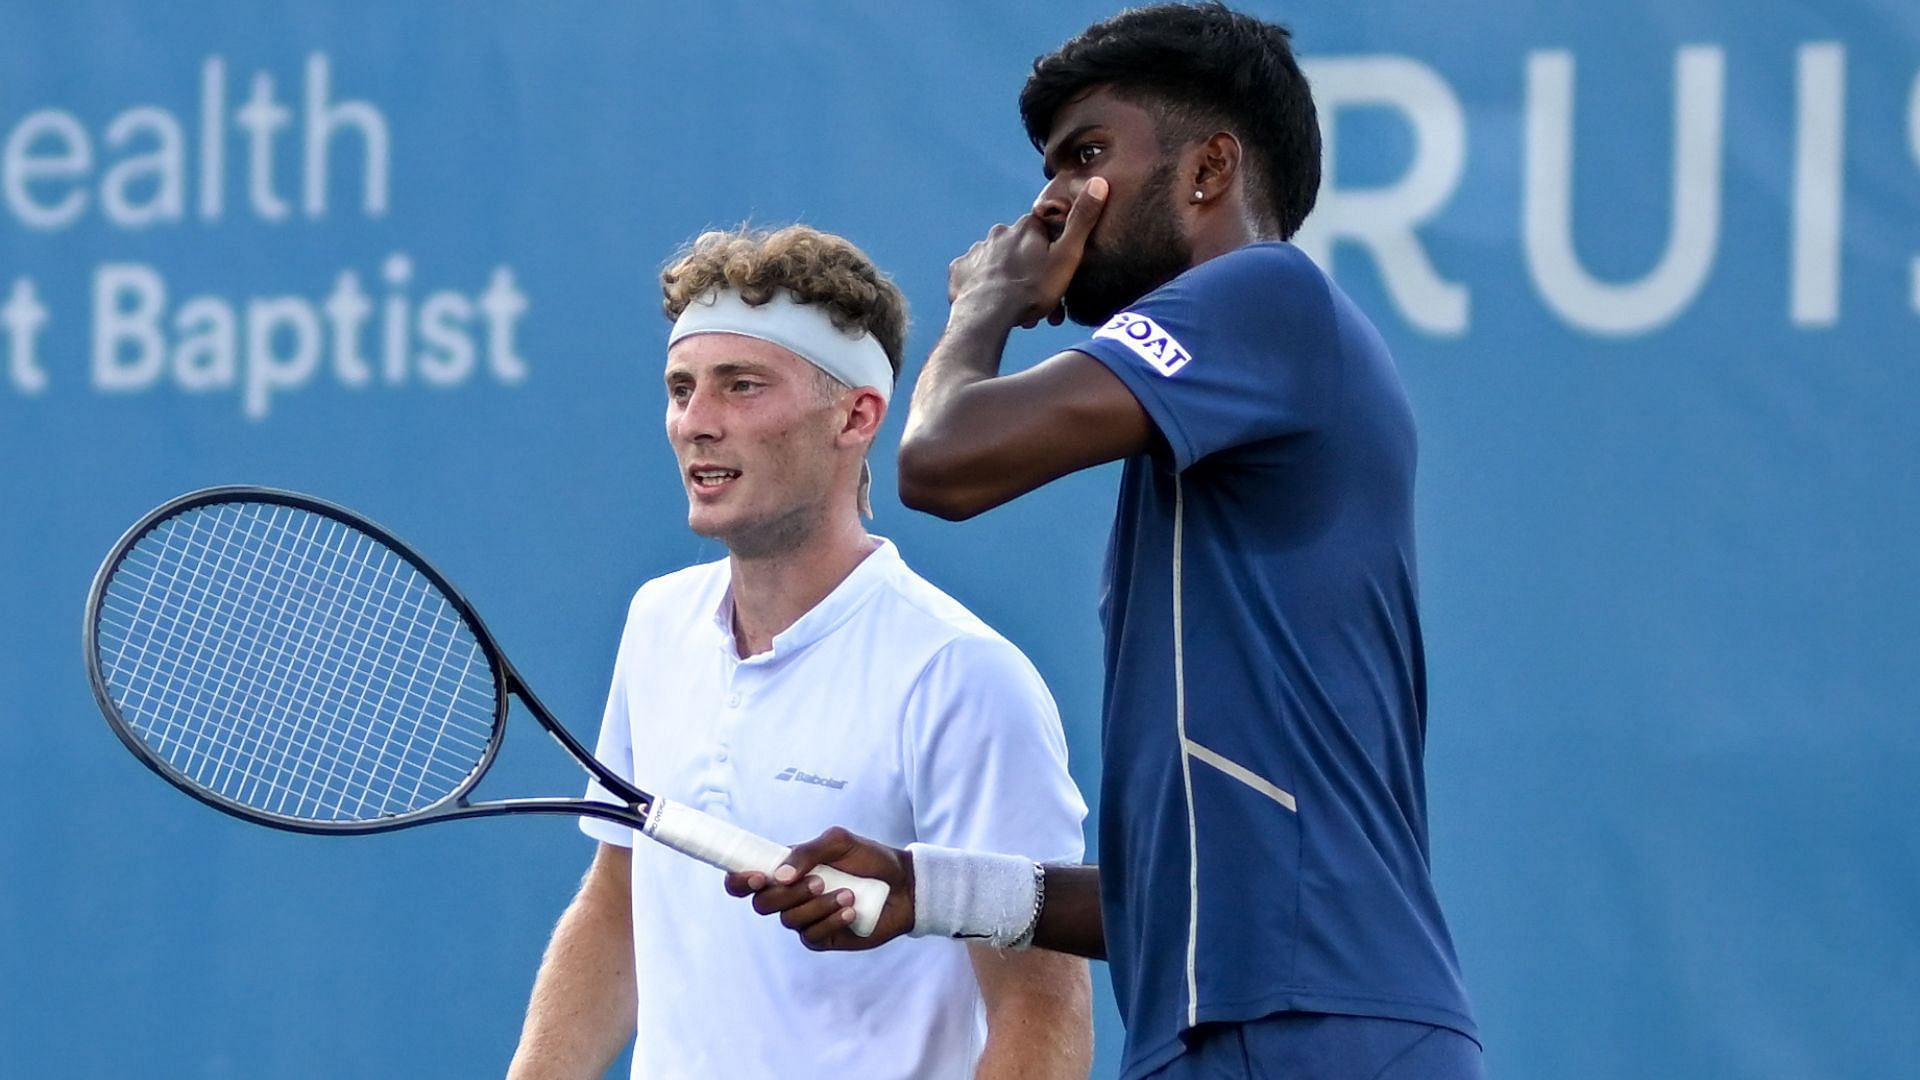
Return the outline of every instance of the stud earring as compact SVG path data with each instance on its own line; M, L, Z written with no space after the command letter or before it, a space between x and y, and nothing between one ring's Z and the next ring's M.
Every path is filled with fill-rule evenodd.
M1193 195L1193 201L1198 202L1203 200L1204 196L1204 192L1196 190Z

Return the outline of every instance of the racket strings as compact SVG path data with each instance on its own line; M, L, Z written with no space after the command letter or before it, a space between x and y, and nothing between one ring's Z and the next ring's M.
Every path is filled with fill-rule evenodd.
M225 748L230 752L215 758L210 755L209 730L203 725L183 724L177 715L165 719L158 733L161 742L174 739L183 756L175 755L173 760L200 781L216 788L226 784L219 772L234 765L233 748L257 756L262 748L262 732L257 724L240 717ZM212 649L198 673L224 679L239 697L258 699L261 704L284 708L285 703L260 684L259 672L286 662L285 651L269 640L256 658L257 666L244 673L236 672L233 662L233 637L229 632L209 643ZM182 690L180 672L166 684L133 685L143 696L129 699L129 704L150 711L162 696ZM187 602L211 607L213 616L232 620L238 612L228 610L228 598L193 588L190 577L184 591ZM311 733L287 730L286 749L311 749ZM208 706L204 683L189 697L186 716L198 719L194 710ZM170 571L165 585L178 590L184 586L176 563L156 564L156 568ZM264 770L247 779L273 786L277 776ZM142 595L143 602L152 600L154 581ZM169 648L179 648L178 636L163 640ZM283 622L282 629L301 630L302 625ZM162 624L163 629L179 636L179 627ZM216 562L216 568L231 573L234 567ZM178 555L177 545L162 553ZM333 761L331 771L337 773L338 761ZM284 604L284 597L274 597L274 602ZM138 660L151 659L143 653ZM209 776L208 767L217 770ZM238 794L249 796L243 788Z
M491 743L498 704L493 667L457 608L411 563L371 536L326 516L277 504L226 503L188 511L151 529L123 559L103 593L98 641L104 679L127 727L159 757L196 785L254 810L292 819L327 822L366 821L422 809L450 796L477 770Z
M249 785L263 785L281 798L268 809L306 816L312 811L298 798L341 786L344 768L364 801L381 782L393 783L398 777L381 775L376 754L372 773L364 775L359 761L368 749L383 744L404 763L406 747L393 745L394 731L380 732L381 718L375 711L370 727L361 725L358 711L342 714L347 722L339 732L354 739L357 752L350 758L336 752L324 729L309 725L262 730L258 716L286 712L299 698L334 692L343 671L348 679L367 683L378 675L363 666L370 653L355 658L364 662L352 669L341 661L339 637L351 624L324 625L313 618L316 605L337 602L335 579L327 575L293 572L282 578L280 591L261 604L259 595L252 596L252 611L279 611L283 617L275 621L278 634L265 638L251 666L237 672L232 662L232 634L223 648L217 643L211 661L213 673L247 700L265 707L235 727L224 748L229 752L215 757L209 754L209 730L202 724L183 742L177 721L162 729L162 736L181 741L185 756L180 762L200 781L218 789L229 786L220 772L234 766L234 748L257 759L265 751L278 754L278 760L266 762L271 767L242 775ZM297 654L288 644L303 635L318 656L334 665L324 678L295 676L277 689L261 675L270 670L284 670ZM215 614L230 620L238 615L225 598L187 587L188 602L211 606ZM316 767L300 790L286 784L288 754L295 760L308 758ZM360 557L363 572L348 581L364 590L369 583L364 571L377 569ZM364 711L366 695L348 693L346 703ZM377 598L390 604L394 599L389 580ZM243 786L232 794L257 801L258 794ZM224 561L215 564L219 571L230 574L238 569ZM206 706L205 693L195 694L191 705ZM374 687L392 694L391 671L384 687ZM169 586L180 588L180 575L172 574ZM423 785L417 783L407 791L416 795ZM379 644L391 646L390 631ZM356 542L364 549L368 541L358 537ZM251 529L247 539L260 540ZM298 539L314 539L304 532ZM342 805L335 810L355 810Z

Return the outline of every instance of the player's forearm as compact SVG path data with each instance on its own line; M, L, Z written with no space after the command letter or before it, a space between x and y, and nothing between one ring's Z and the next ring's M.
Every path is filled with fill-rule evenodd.
M989 305L974 303L963 297L955 306L946 329L917 378L899 453L898 470L901 499L907 506L955 520L986 510L991 504L971 490L993 477L993 454L999 449L998 428L989 414L991 403L971 390L998 374L1011 326Z
M1092 994L1089 967L1083 959L1043 950L1003 951L984 946L973 946L974 964L986 1001L987 1039L975 1073L976 1080L1081 1080L1089 1074L1092 1061Z
M1042 1012L1017 1021L1002 1022L997 1030L989 1020L989 1033L974 1075L976 1080L1083 1080L1089 1075L1092 1059L1092 1040L1090 1027L1079 1026L1082 1018L1052 1015Z
M613 873L597 862L586 884L560 919L537 976L518 1048L508 1071L508 1080L598 1080L631 1038L635 1024L636 988L632 956L631 912L624 890L595 887L595 875Z
M1033 941L1034 947L1100 960L1107 959L1100 897L1099 867L1093 865L1081 866L1047 865L1045 869L1045 894Z
M602 1075L633 1035L635 1014L635 984L631 958L630 926L615 935L597 913L583 911L576 905L563 917L536 981L519 1044L508 1073L509 1080L594 1080Z

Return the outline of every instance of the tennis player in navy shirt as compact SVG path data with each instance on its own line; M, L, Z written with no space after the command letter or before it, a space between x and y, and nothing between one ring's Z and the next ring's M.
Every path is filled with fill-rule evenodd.
M1202 1077L1460 1080L1482 1076L1481 1048L1452 942L1430 879L1423 762L1427 708L1413 526L1416 438L1412 413L1386 346L1364 314L1291 243L1318 190L1320 145L1314 108L1285 29L1215 5L1137 8L1094 26L1037 62L1019 103L1049 180L1028 215L993 230L950 267L950 322L917 382L899 460L902 499L945 518L967 518L1083 467L1125 461L1106 567L1101 866L1038 868L1016 857L914 845L899 851L836 829L796 848L775 876L732 875L727 885L822 949L870 948L900 934L952 936L1108 958L1127 1034L1122 1079ZM824 862L894 884L879 931L864 940L848 931L851 895L827 892L806 872ZM998 374L1011 329L1066 318L1096 328L1087 340L1018 374Z

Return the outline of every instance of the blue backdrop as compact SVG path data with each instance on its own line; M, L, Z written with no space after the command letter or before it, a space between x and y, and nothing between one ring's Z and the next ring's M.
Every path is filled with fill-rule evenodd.
M916 306L915 358L942 326L946 261L1028 204L1041 179L1012 107L1029 61L1112 8L1096 4L140 4L45 0L0 6L0 933L0 1075L39 1077L479 1076L503 1070L545 936L590 852L561 821L497 821L345 842L266 831L215 814L166 787L118 747L90 703L79 652L81 603L97 558L140 511L191 486L244 481L308 490L364 510L410 539L465 588L540 694L585 737L594 730L627 594L644 578L721 552L691 536L661 431L659 261L704 225L801 220L852 236L895 274ZM1434 863L1498 1077L1898 1077L1920 1056L1920 834L1908 779L1920 764L1915 465L1920 459L1920 9L1890 0L1255 3L1296 28L1328 129L1329 185L1302 241L1374 316L1395 349L1424 430L1420 517L1432 691L1429 763ZM1063 702L1077 777L1095 791L1099 654L1093 592L1115 476L1096 471L960 526L908 513L892 498L893 418L878 457L878 523L913 563L1027 648ZM523 729L485 791L572 790L578 773ZM1112 1075L1119 1035L1103 988L1098 1075ZM1016 337L1022 363L1071 341L1064 329Z

